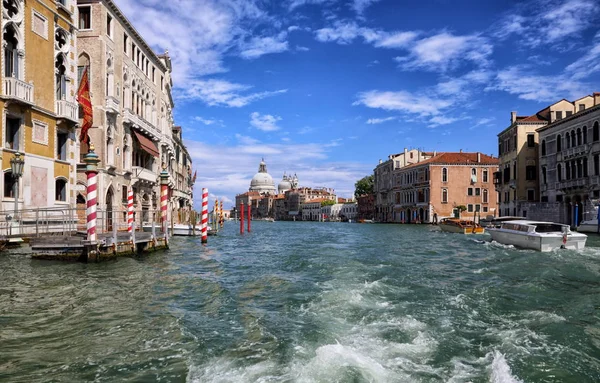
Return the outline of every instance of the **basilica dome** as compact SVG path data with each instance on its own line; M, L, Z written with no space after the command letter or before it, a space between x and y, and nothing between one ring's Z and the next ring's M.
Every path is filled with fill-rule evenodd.
M278 184L278 192L281 194L285 193L285 191L292 189L292 185L287 176L284 174L282 181Z
M266 168L266 164L263 159L259 165L259 171L254 176L251 181L249 191L256 191L262 194L276 194L276 191L272 177L268 173Z

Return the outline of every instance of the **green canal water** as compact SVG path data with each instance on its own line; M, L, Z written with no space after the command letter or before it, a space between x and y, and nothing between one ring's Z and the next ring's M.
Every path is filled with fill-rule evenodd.
M23 250L0 254L0 382L452 382L600 382L600 237L590 238L588 248L580 252L566 250L543 254L490 243L488 236L472 237L439 232L436 227L425 226L287 222L253 222L253 233L239 236L237 223L231 223L204 248L198 238L173 238L170 251L99 264L71 264L32 260Z

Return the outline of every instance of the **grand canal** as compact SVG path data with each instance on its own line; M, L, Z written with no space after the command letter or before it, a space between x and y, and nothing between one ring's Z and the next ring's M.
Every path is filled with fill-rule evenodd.
M477 238L439 232L435 227L426 226L285 222L253 222L253 232L240 237L236 223L228 222L228 226L204 248L196 238L173 238L170 250L138 258L125 258L101 264L68 264L34 260L16 251L0 255L0 381L21 382L137 381L196 382L600 382L600 246L600 238L590 238L589 248L581 252L563 251L547 254L518 250L489 242L489 236Z

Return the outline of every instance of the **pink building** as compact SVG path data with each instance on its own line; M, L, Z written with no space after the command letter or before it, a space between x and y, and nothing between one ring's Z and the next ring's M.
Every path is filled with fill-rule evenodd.
M440 153L429 159L397 169L394 175L394 221L409 223L433 223L445 217L458 216L461 205L467 209L462 213L463 217L471 217L478 211L483 217L496 214L498 203L493 181L493 174L498 171L498 159L478 152L474 153L465 153L461 152L454 152Z

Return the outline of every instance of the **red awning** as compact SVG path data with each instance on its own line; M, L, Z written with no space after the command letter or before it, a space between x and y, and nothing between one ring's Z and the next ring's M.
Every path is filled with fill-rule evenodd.
M155 143L141 134L136 131L133 131L142 149L144 150L151 155L155 157L160 157L159 151L158 148Z

